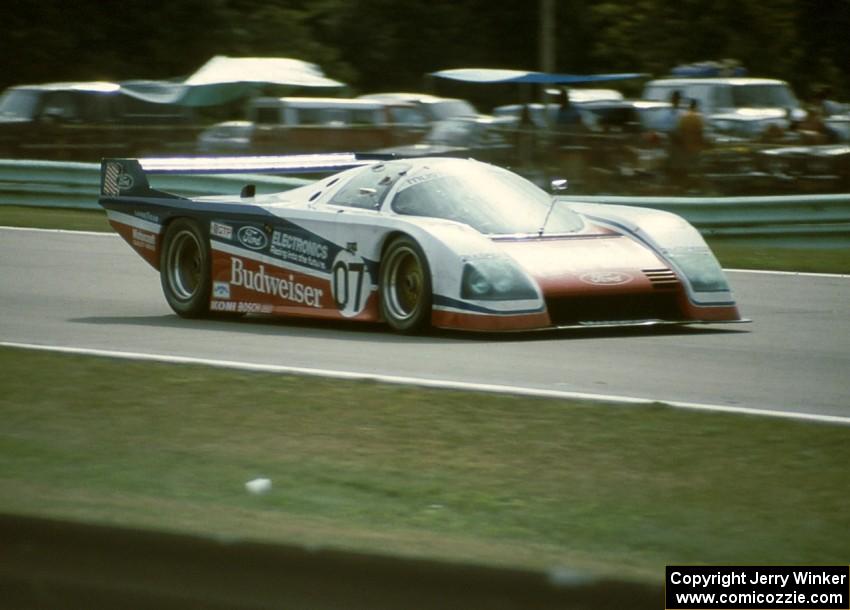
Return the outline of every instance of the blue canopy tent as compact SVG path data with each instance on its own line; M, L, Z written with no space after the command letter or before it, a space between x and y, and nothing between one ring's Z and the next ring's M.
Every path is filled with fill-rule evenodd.
M533 99L532 91L534 87L553 87L585 85L649 77L642 73L619 73L584 75L579 75L508 69L480 68L460 68L443 70L428 74L429 79L442 79L464 87L463 92L456 95L489 100L484 105L497 105L492 99L501 99L503 103L528 103ZM470 88L480 84L491 85L492 90L487 93L479 93Z

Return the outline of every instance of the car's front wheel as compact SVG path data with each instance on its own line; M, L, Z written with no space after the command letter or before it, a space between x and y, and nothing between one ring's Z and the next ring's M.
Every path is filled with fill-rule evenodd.
M211 289L211 263L208 237L196 221L189 219L176 219L167 227L160 256L160 272L162 288L167 301L173 310L182 317L195 318L208 315Z
M424 329L430 323L432 299L431 277L427 259L418 244L411 238L404 236L392 241L385 251L380 270L380 293L381 311L384 318L394 330L411 333Z

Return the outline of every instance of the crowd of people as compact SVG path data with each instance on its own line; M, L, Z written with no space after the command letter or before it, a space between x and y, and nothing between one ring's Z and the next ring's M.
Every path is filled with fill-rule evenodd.
M549 112L548 134L534 140L528 134L533 125L528 109L524 107L519 121L520 141L520 159L540 162L540 141L549 155L555 149L562 161L560 169L574 171L577 164L563 161L570 158L569 151L581 148L586 150L579 171L587 171L587 161L608 163L608 167L592 169L612 170L605 175L608 182L617 177L613 164L623 159L610 152L635 147L634 133L639 132L643 136L637 146L645 146L651 139L663 157L655 172L655 186L680 192L710 191L718 186L707 183L722 174L727 181L736 171L744 173L751 163L740 162L740 152L733 155L723 148L755 151L769 147L832 144L846 139L831 129L826 118L847 114L848 108L831 100L829 89L818 89L809 103L796 111L788 110L784 120L771 123L768 129L749 138L738 136L724 136L704 114L699 100L687 97L679 90L673 90L667 103L659 111L663 114L654 132L644 125L636 127L636 132L625 133L619 129L615 135L606 131L591 133L581 114L587 114L585 105L572 102L568 90L564 87L557 94L557 112ZM589 148L607 149L607 155L602 156ZM759 188L751 185L744 188Z
M544 121L532 115L529 104L520 106L514 143L521 166L528 168L557 164L560 170L579 173L587 170L588 162L613 163L612 159L604 157L599 151L624 150L640 135L641 127L635 127L632 133L598 131L594 133L586 124L578 105L571 101L568 89L558 90L556 107L544 108ZM659 126L658 146L665 152L665 161L661 170L666 180L675 185L687 187L695 186L699 179L700 157L707 145L706 124L697 100L689 100L685 103L680 92L675 91L670 100L670 106Z

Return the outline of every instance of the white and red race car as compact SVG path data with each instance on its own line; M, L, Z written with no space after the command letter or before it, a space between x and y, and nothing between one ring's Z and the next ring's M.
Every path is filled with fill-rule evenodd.
M557 327L570 327L733 322L742 320L722 269L698 232L682 218L666 212L612 205L581 203L554 196L506 169L471 160L449 158L379 159L347 154L272 157L145 159L104 159L100 202L117 232L160 273L165 297L175 312L184 317L248 313L385 322L397 331L413 332L430 326L479 331L511 331ZM256 195L251 184L235 195L188 198L152 189L148 176L158 173L303 172L338 172L309 184L276 194Z

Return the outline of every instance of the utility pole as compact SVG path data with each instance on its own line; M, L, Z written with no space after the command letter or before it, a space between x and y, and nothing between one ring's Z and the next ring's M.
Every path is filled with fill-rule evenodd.
M540 12L539 17L540 37L539 35L540 70L544 72L555 72L556 67L555 40L555 0L540 0Z
M555 0L540 0L539 9L539 54L540 68L542 72L552 73L556 71L555 34ZM548 116L546 89L545 85L540 85L538 92L539 100L543 103L544 117ZM548 176L550 171L549 163L544 163L543 175ZM552 143L547 136L543 147L548 151ZM528 163L531 159L523 159Z

